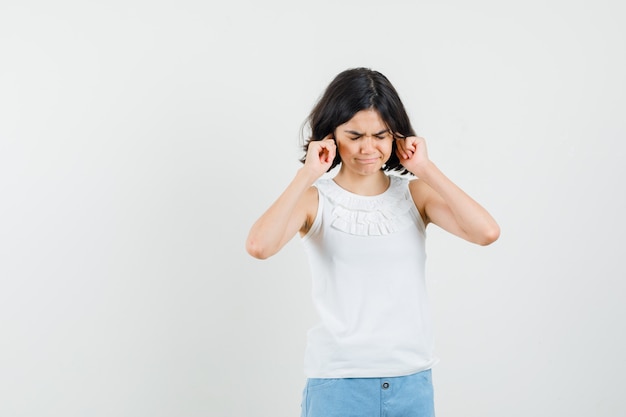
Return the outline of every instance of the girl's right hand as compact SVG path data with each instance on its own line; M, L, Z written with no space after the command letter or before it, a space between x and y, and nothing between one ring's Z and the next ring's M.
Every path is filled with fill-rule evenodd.
M317 178L318 178L328 171L331 166L336 155L336 144L331 134L330 134L320 141L310 141L308 147L304 165L304 168L308 169Z

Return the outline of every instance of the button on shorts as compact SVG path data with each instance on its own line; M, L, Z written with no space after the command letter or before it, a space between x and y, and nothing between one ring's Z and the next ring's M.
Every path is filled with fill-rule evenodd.
M434 400L431 369L410 375L398 377L378 378L342 378L338 379L326 378L309 378L304 389L302 401L302 417L434 417Z

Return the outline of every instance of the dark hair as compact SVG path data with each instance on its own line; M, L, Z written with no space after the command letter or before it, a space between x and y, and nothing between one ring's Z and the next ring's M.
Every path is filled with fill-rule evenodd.
M414 136L415 133L403 104L396 90L385 76L379 72L366 68L355 68L346 70L338 74L328 86L322 96L312 110L306 121L311 131L311 136L305 142L303 146L305 155L310 142L323 140L328 134L333 134L338 126L347 122L359 111L372 109L376 110L395 138L400 137ZM396 152L396 144L394 139L392 154L383 167L385 171L393 170L400 171L404 174L409 172L401 165ZM341 162L338 152L329 171ZM300 161L304 162L305 156Z

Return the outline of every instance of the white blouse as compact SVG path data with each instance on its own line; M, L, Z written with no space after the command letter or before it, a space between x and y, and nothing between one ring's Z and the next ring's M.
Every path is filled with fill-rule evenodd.
M425 281L425 226L410 194L407 178L391 175L390 187L378 196L362 196L345 191L330 178L316 181L319 197L317 215L311 228L302 240L309 258L312 277L312 299L321 322L308 332L304 366L306 375L311 378L387 377L407 375L429 369L438 361L433 354L433 341L431 317Z

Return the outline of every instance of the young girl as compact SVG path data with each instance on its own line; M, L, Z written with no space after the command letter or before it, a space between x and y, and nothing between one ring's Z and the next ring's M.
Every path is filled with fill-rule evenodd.
M305 359L306 386L303 393L302 416L311 417L386 416L421 417L434 415L431 368L435 363L431 322L425 282L425 229L430 222L470 242L486 246L499 238L499 226L488 212L446 177L428 157L425 140L416 136L400 98L388 79L379 72L364 68L343 71L332 81L308 118L312 136L305 145L303 164L285 190L251 228L246 244L247 251L256 258L265 259L277 253L298 232L310 260L314 304L321 322L309 331ZM338 165L339 169L333 178L319 178Z

